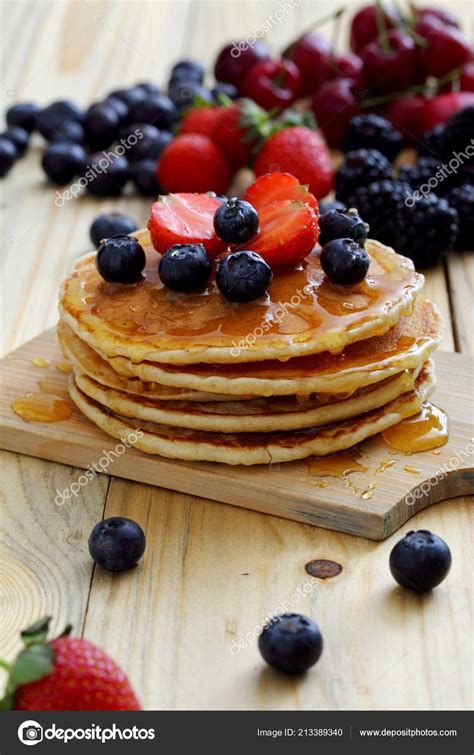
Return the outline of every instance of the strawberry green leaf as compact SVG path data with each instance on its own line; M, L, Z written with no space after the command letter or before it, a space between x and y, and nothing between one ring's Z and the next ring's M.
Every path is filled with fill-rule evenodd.
M44 617L36 622L28 628L22 631L21 634L22 639L25 645L28 646L32 644L44 642L47 636L51 617Z
M50 644L35 644L29 646L19 654L12 667L10 675L9 683L15 687L41 679L52 671L54 667L54 650Z

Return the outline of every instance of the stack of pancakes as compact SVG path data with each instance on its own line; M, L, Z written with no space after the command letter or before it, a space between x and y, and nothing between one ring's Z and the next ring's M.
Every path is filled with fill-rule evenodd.
M96 271L94 252L79 259L61 289L58 334L63 351L73 364L69 392L80 411L112 437L123 440L140 428L135 446L145 452L176 459L245 464L276 463L341 451L415 414L436 387L431 354L442 339L442 320L434 304L418 299L424 280L409 260L375 241L365 244L372 260L366 279L357 285L339 286L331 283L322 272L317 248L298 269L275 272L268 297L255 302L239 304L225 300L213 281L203 294L181 294L165 289L158 275L159 256L153 248L146 230L137 233L148 259L142 278L135 284L106 283Z

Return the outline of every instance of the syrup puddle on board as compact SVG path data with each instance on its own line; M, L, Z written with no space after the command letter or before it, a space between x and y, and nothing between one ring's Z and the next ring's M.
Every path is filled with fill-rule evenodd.
M68 373L72 371L72 364L69 362L65 361L61 361L55 364L57 370L63 373Z
M357 460L362 456L356 447L342 452L322 457L310 457L304 460L310 476L333 477L344 477L355 472L366 472L368 469Z
M13 402L12 409L20 416L24 419L31 422L55 422L68 419L72 414L72 410L69 404L63 398L47 393L43 393L24 397Z
M55 395L57 397L65 398L69 398L69 394L66 386L63 379L58 376L56 377L48 377L37 381L39 387L42 393L47 394Z
M389 428L382 432L382 439L391 447L406 453L413 453L430 450L445 445L448 440L448 418L445 412L427 401L422 407L421 411L418 415L406 419L394 426Z
M46 368L49 367L50 363L47 359L38 356L33 359L32 362L35 366Z

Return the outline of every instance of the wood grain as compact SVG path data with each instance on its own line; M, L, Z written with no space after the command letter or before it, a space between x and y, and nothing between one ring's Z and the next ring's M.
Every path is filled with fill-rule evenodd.
M147 526L148 547L142 566L116 580L96 570L89 593L84 545L88 530L101 515L105 493L102 480L85 489L79 502L58 513L52 503L56 491L81 474L79 470L2 452L2 527L8 551L0 575L1 624L0 654L12 658L19 629L46 611L55 611L58 626L68 619L90 639L106 648L128 671L146 708L373 709L472 708L472 548L468 533L472 525L472 505L463 497L431 507L413 517L410 528L430 528L448 541L454 556L451 576L430 596L418 598L396 588L387 570L388 552L398 538L397 534L379 544L298 523L112 478L104 512L132 515ZM86 104L113 89L148 77L162 83L173 60L196 53L209 65L221 43L252 32L279 3L220 0L165 2L104 2L4 2L4 108L16 97L45 103L67 96ZM40 168L41 140L35 137L33 147L1 184L6 247L2 255L2 286L4 293L2 350L4 354L55 323L57 285L73 259L89 247L88 226L99 211L120 210L134 215L141 226L147 221L148 203L128 193L118 200L99 201L85 196L58 209L54 204L54 189L46 185ZM344 566L340 576L319 584L295 609L313 615L323 629L326 647L319 666L303 680L286 680L263 667L254 643L233 656L230 643L246 635L308 579L303 565L314 558L332 558ZM472 318L466 269L472 280L472 256L465 254L448 259L448 280L441 267L427 274L427 292L453 319L443 349L472 350ZM303 0L300 6L273 27L266 37L275 52L339 2ZM473 5L462 0L451 0L450 9L463 19L464 29L472 29Z

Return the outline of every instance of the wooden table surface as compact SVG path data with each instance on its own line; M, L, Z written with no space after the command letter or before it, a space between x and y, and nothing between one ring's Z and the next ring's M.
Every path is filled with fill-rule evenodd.
M71 621L76 632L106 648L126 670L146 709L463 709L472 706L472 576L472 555L469 529L472 512L468 499L459 498L441 503L417 515L404 530L380 544L107 476L90 481L77 499L61 507L54 504L56 491L65 489L81 474L80 470L3 452L0 491L3 538L0 579L0 656L11 658L18 647L18 631L44 614L54 615L54 630ZM2 111L16 98L44 103L67 96L86 104L117 87L148 78L162 83L173 60L193 55L210 64L222 42L252 33L281 6L276 2L209 0L164 0L160 2L4 2L2 6L4 25ZM46 185L40 166L40 139L2 184L5 248L2 255L3 354L55 323L57 288L74 258L88 249L88 225L99 211L123 210L145 225L149 202L132 195L102 202L86 196L57 208L54 189ZM276 612L282 604L313 616L322 628L326 647L319 665L303 679L282 678L263 665L254 638L264 618ZM453 551L453 567L449 577L431 596L416 596L397 587L388 571L388 554L401 534L410 529L429 528L445 539ZM427 275L426 294L441 308L448 326L442 350L473 353L473 255L456 253ZM87 537L96 521L110 515L126 515L139 522L147 533L146 557L138 568L117 576L94 568L87 552ZM266 36L275 52L336 3L297 1ZM342 573L330 580L310 579L304 564L322 557L342 564ZM449 6L472 29L472 3L449 2Z

